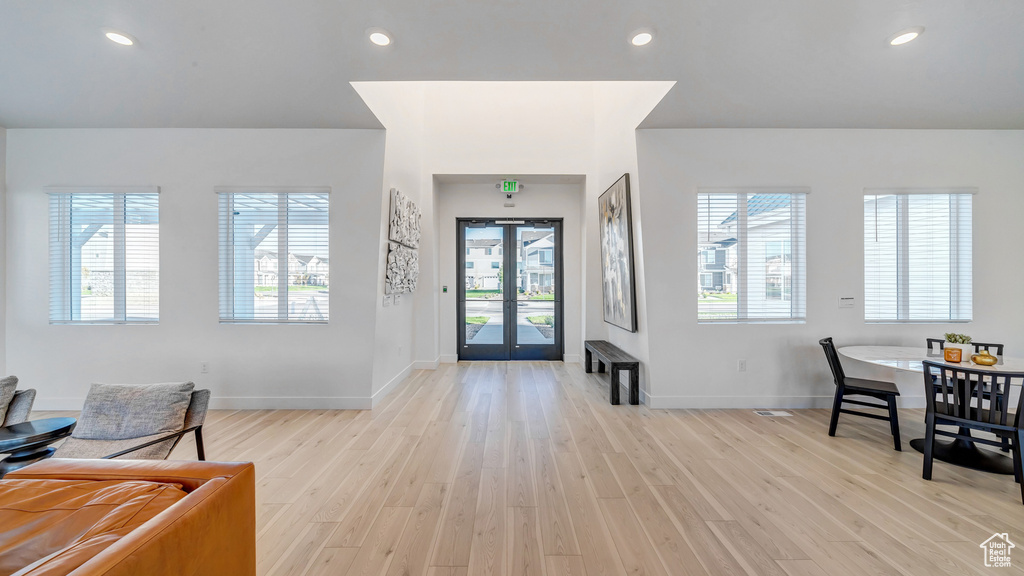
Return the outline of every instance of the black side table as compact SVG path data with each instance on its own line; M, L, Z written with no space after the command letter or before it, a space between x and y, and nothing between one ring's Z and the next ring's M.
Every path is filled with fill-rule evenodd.
M49 418L25 422L4 427L0 427L0 453L9 453L8 457L0 461L0 478L10 472L49 457L54 453L55 449L47 446L70 435L76 426L76 420L72 418Z

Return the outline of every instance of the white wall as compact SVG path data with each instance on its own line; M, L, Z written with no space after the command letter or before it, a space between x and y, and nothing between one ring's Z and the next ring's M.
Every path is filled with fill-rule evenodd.
M494 189L497 178L477 178L455 182L438 182L438 211L440 284L449 286L448 294L440 294L440 346L442 358L448 362L457 358L457 305L459 290L457 263L457 219L481 217L511 218L518 217L563 218L563 288L564 356L568 362L580 362L582 339L582 283L583 273L581 239L581 206L584 190L582 179L577 183L554 183L558 178L520 178L527 188L513 197L516 207L504 208L505 196Z
M1024 131L766 130L639 130L638 141L647 301L650 320L650 404L655 407L792 407L829 405L834 386L817 339L832 335L838 345L879 344L923 346L924 338L952 331L965 332L979 340L1006 343L1008 355L1024 355L1024 300L1020 299L1024 276L1018 253L1024 241L1020 217L1024 210ZM807 209L807 324L696 324L696 192L698 187L732 187L737 186L810 186ZM874 187L969 187L980 189L974 200L974 321L969 324L897 325L864 324L863 318L863 189ZM921 378L909 375L897 377L905 404L924 405ZM843 363L849 374L893 376L847 362ZM838 309L837 301L840 296L856 296L856 309ZM736 360L747 360L747 372L736 372Z
M423 152L422 144L423 110L422 86L410 86L400 94L384 89L380 83L357 84L356 88L386 129L379 234L376 311L372 388L373 405L379 401L412 372L415 343L415 294L429 290L431 286L419 286L414 294L401 295L396 299L389 297L385 299L385 277L390 217L390 189L396 188L422 208L430 209L430 203L423 201L424 189L422 178ZM429 270L432 263L428 259L420 264ZM423 216L425 221L432 216L429 212ZM418 253L430 255L428 251L421 249Z
M189 380L213 390L215 407L273 407L366 408L370 406L376 308L370 303L378 301L382 178L385 132L378 130L144 130L9 130L7 157L8 211L6 216L8 245L7 339L8 370L39 391L38 408L79 408L91 382L146 382ZM51 326L48 321L47 197L44 190L48 185L155 185L161 188L161 313L159 326ZM218 322L217 205L213 187L220 185L331 186L332 281L329 325L223 325ZM210 374L199 374L200 362L209 362Z
M4 225L0 231L0 289L0 327L0 374L6 375L6 305L8 288L6 284L6 238L7 234L6 219L6 162L7 132L5 128L0 127L0 225Z

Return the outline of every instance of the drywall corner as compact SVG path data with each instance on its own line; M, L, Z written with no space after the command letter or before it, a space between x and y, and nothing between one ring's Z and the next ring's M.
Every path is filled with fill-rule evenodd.
M6 375L6 296L7 292L6 285L6 236L8 228L6 224L6 152L7 130L0 126L0 228L0 266L0 375Z

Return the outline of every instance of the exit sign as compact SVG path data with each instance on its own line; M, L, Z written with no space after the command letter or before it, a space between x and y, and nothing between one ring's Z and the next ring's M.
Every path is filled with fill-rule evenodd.
M505 193L514 193L518 192L518 182L514 180L504 180L502 183L502 191Z

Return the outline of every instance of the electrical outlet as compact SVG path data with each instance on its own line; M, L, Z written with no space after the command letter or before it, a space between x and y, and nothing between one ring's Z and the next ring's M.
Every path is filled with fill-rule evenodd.
M400 295L396 294L393 297L394 302L393 302L395 306L398 306L400 303Z
M383 299L382 304L383 307L387 307L391 306L392 301L392 297L390 295L386 295Z
M205 374L209 373L209 363L207 362L201 362L200 369L200 373Z
M741 360L737 360L737 363L736 368L738 372L745 372L747 368L746 361L745 359L739 359Z

